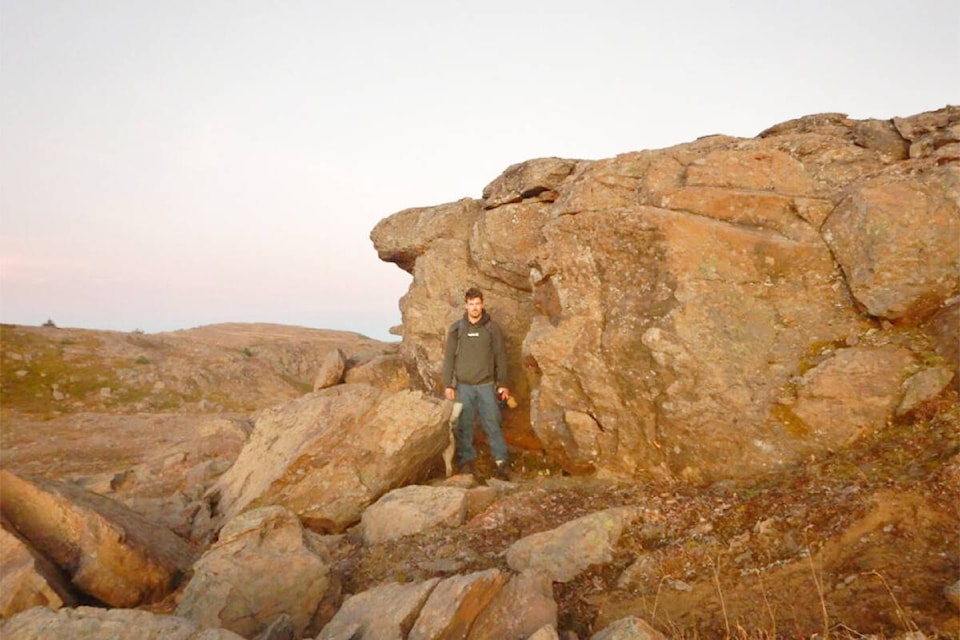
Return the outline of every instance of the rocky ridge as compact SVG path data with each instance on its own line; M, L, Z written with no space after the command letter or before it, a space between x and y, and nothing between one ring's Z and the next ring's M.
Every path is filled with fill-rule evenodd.
M903 119L856 121L837 113L811 116L772 127L753 140L711 136L685 145L592 161L544 158L512 166L483 190L483 198L398 212L371 233L380 256L413 274L413 283L401 302L403 341L395 346L351 334L265 325L225 325L154 335L2 326L2 627L4 637L125 637L131 623L156 638L554 638L882 636L953 637L960 631L958 570L960 467L957 340L960 285L960 109L949 108ZM507 330L520 408L506 412L514 481L489 479L488 459L479 460L479 475L444 478L439 455L447 443L449 406L436 398L443 336L469 284L487 290L489 308Z

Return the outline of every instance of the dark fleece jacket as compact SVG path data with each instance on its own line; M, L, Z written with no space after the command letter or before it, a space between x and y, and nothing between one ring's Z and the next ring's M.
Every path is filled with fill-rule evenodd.
M443 383L445 387L455 387L459 383L475 385L493 382L498 387L507 385L508 373L503 335L499 326L485 310L477 324L470 324L466 314L448 328L443 369Z

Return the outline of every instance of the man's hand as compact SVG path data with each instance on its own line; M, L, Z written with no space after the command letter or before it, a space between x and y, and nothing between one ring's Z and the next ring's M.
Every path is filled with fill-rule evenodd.
M498 395L500 400L506 400L510 396L509 389L501 386L497 389Z
M446 400L455 400L456 396L456 390L451 387L446 387L444 393Z

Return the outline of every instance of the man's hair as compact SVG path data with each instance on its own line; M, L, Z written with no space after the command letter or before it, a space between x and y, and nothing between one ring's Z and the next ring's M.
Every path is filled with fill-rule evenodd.
M464 295L464 300L465 302L471 299L479 298L483 302L483 293L477 287L472 287L467 289Z

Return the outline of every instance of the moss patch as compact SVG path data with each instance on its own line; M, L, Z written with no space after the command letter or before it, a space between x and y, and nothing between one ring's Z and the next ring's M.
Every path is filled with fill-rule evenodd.
M95 337L79 339L73 338L57 342L32 333L19 332L5 326L0 328L0 400L4 407L31 413L46 414L70 408L69 400L80 401L92 397L101 397L101 390L119 388L115 370L93 355L100 343Z

